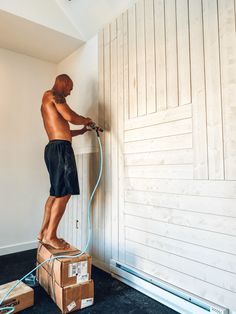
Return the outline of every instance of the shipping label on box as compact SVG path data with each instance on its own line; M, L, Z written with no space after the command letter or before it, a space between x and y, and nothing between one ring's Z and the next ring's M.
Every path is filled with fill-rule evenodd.
M68 306L67 304L67 308L69 312L73 310L76 306L75 300L74 302L73 300Z
M81 309L92 305L94 300L93 298L85 298L87 299L82 299L81 302Z
M85 282L89 280L90 278L89 279L88 261L80 261L82 262L71 263L69 264L68 273L68 277L72 277L76 276L77 278L76 282L79 283Z

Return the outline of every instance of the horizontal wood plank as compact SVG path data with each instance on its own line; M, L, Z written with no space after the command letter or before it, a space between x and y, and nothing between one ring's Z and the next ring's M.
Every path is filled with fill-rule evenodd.
M219 233L235 236L236 239L236 214L234 218L230 217L225 217L217 215L213 215L204 213L194 212L186 210L182 210L157 206L153 206L134 203L130 202L125 202L125 213L138 216L147 219L151 219L172 224L189 227L196 229L204 230Z
M214 249L220 253L223 252L236 255L236 244L235 237L227 235L219 234L208 231L202 230L196 230L192 228L170 224L165 222L153 221L149 219L144 219L140 217L131 215L125 214L125 221L126 227L136 228L136 229L149 232L158 235L188 243L198 245L200 252L200 247Z
M236 181L209 180L191 180L175 179L147 178L129 178L125 179L125 189L129 190L152 191L177 194L213 197L219 198L219 203L221 197L225 198L229 198L236 199ZM129 156L134 156L132 155L126 155Z
M235 298L236 294L232 292L216 286L194 277L185 274L165 266L158 263L158 259L154 262L139 256L131 254L128 251L126 254L126 264L139 269L143 269L146 273L161 279L174 285L178 287L183 288L186 290L218 304L220 299L220 304L228 308L235 308Z
M124 153L132 153L157 151L181 149L192 148L192 135L191 133L187 133L185 134L177 135L166 137L150 139L138 141L129 142L124 144Z
M234 274L214 268L205 264L200 263L186 258L157 249L150 247L144 245L130 240L126 240L126 246L127 252L141 257L144 256L148 260L152 261L156 260L158 264L164 265L169 268L178 271L182 273L204 281L207 283L212 284L223 289L230 290L235 293L236 291L236 274Z
M196 245L169 238L154 234L144 231L129 227L126 227L125 231L126 239L132 241L140 243L146 246L154 248L193 260L219 269L231 272L236 274L236 255L221 252L221 253L213 249L201 247L201 254L199 254L199 247Z
M124 130L134 129L157 124L164 123L177 120L184 119L192 117L192 104L187 104L177 108L171 108L167 110L163 110L155 113L138 117L128 120L125 121L124 126Z
M145 165L143 166L126 166L125 169L125 177L130 177L157 178L178 178L193 179L193 166L191 165L156 165L158 166L152 165Z
M192 164L193 160L193 154L192 149L181 149L179 150L173 150L157 152L145 152L141 153L125 154L124 155L125 160L124 163L126 166L130 165L134 166L141 165L166 165L170 164L171 165L175 164L179 165L188 164Z
M177 195L179 194L152 192L142 191L142 194L140 191L128 190L125 193L125 199L130 202L132 202L149 205L185 210L205 213L232 217L236 217L236 210L235 212L236 204L236 199L218 198L202 196L184 195Z
M158 137L162 137L181 134L187 133L191 133L192 131L192 119L190 118L186 118L188 119L183 119L155 125L143 127L138 129L129 130L125 131L124 137L125 135L124 141L127 142L139 140L148 139Z

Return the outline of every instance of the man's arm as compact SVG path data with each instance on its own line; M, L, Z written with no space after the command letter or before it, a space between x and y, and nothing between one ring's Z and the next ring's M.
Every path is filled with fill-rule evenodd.
M85 127L79 130L70 130L71 136L73 137L79 135L81 135L88 131L93 131L91 129L87 129L86 126Z
M58 112L60 113L65 120L73 124L78 125L87 125L93 121L89 118L86 118L76 113L70 108L66 102L60 103L56 102L54 98L54 103Z

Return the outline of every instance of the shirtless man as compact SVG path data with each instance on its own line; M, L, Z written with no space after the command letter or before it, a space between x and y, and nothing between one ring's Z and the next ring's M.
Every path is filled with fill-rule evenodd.
M47 133L49 141L45 148L44 155L45 162L49 173L51 186L50 189L50 195L46 201L43 221L41 229L38 236L38 240L55 248L62 250L70 246L64 239L57 238L57 229L71 195L76 195L80 194L80 190L78 180L77 171L73 149L71 144L73 136L80 135L92 129L87 129L88 125L93 122L90 118L86 118L75 113L68 105L65 98L68 96L73 88L73 83L69 76L65 74L61 74L56 77L55 83L52 89L45 92L42 99L41 112L45 129ZM70 130L69 122L76 125L84 125L84 128L77 130Z

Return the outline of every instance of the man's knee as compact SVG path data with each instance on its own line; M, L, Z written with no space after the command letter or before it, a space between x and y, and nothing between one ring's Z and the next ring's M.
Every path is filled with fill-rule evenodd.
M56 198L57 197L53 196L50 195L48 199L50 199L48 200L53 202Z
M56 199L61 202L66 202L64 203L68 202L71 196L71 194L68 194L64 196L57 196Z
M46 206L47 207L51 207L53 204L56 198L57 197L53 196L50 195L47 200L46 203L45 207Z

